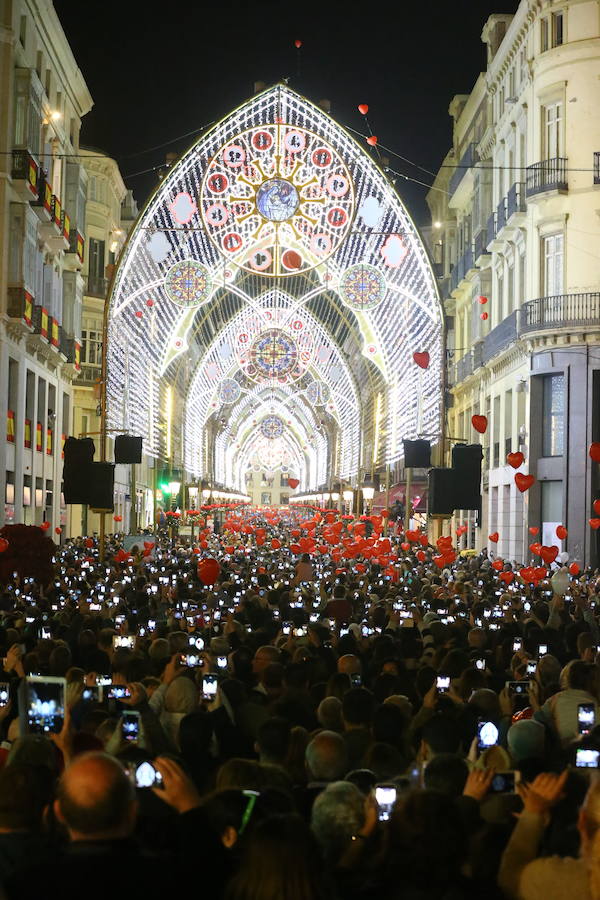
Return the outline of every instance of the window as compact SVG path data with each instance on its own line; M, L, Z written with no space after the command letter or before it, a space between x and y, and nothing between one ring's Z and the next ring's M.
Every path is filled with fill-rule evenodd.
M289 495L287 494L282 494L281 493L279 503L280 501L280 505L289 505Z
M563 12L557 12L552 14L552 46L555 47L562 45L564 38L564 17Z
M97 185L97 181L95 176L89 176L88 184L87 197L88 201L96 201Z
M519 306L526 301L526 291L525 278L526 274L525 265L525 253L520 253L518 260L519 283L518 288Z
M549 21L547 17L543 17L540 22L540 51L543 53L549 49Z
M562 456L564 452L564 415L565 401L564 397L565 379L563 374L543 376L542 445L542 457Z
M561 481L543 481L541 484L541 498L542 532L541 539L543 543L557 543L555 533L557 525L563 522L563 494Z
M564 238L562 233L557 233L543 238L543 294L546 296L554 296L563 293L563 272Z
M90 237L89 242L88 256L89 260L89 278L98 279L104 278L105 260L105 242Z
M22 46L25 50L26 44L27 20L27 16L21 15L20 20L19 39Z
M280 487L287 487L288 485L288 474L286 473L281 473L280 476Z
M82 331L82 362L86 364L100 366L102 359L102 330L89 330L87 329Z
M545 158L550 159L563 156L563 105L561 100L547 105L543 109L544 124Z
M270 505L271 503L271 493L269 492L262 492L261 495L261 505Z

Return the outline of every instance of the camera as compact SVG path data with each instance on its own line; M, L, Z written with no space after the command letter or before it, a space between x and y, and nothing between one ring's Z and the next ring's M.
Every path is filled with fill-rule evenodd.
M580 735L584 735L588 734L594 729L596 712L595 703L580 703L578 706L578 731Z
M497 744L499 736L498 728L492 721L483 721L478 723L478 749L486 749Z
M576 751L575 766L581 768L598 768L598 761L600 754L600 750L579 748Z
M108 690L107 697L112 700L120 700L131 697L131 693L128 687L124 685L116 684L111 684Z
M207 675L203 677L202 688L203 698L207 700L213 700L216 696L218 684L216 675Z
M130 767L126 768L127 773L133 781L137 788L144 789L155 787L162 787L163 783L163 779L161 774L151 762L147 761L140 763L136 768Z
M381 821L386 821L390 819L392 810L397 798L397 787L392 784L380 784L375 787L375 798L378 809L378 819Z
M180 665L191 668L202 667L203 661L200 655L192 653L186 654L181 654L179 658Z
M122 733L125 740L131 742L135 742L138 740L140 731L140 721L139 712L131 710L124 713L122 717Z
M65 709L66 681L61 677L49 677L30 675L21 684L19 690L19 707L22 723L22 734L27 732L41 734L59 733L62 729L64 722Z
M445 693L449 691L450 685L450 676L443 675L439 675L436 679L436 688L439 693Z

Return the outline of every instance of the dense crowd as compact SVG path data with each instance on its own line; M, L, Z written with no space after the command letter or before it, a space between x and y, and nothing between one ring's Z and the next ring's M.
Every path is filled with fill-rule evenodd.
M45 586L15 573L1 589L0 780L0 883L5 898L207 896L214 900L356 900L376 896L412 900L600 898L600 727L594 727L600 690L598 606L600 574L588 570L573 576L556 565L526 581L515 564L494 565L486 552L463 556L389 530L346 556L323 538L333 520L342 550L350 521L246 513L244 528L203 533L201 543L164 533L131 558L115 535L101 563L95 538L68 541L57 551L55 579ZM297 541L310 540L316 552L303 553Z

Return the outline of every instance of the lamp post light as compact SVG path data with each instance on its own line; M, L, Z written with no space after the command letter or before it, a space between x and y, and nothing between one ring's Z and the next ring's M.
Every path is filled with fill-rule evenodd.
M373 500L375 492L375 487L370 476L366 476L361 488L364 502L363 514L367 516L369 509L369 503Z
M350 489L347 489L342 492L342 496L345 504L345 509L347 515L349 512L352 508L354 496L354 491Z
M323 508L325 511L328 507L329 501L331 496L329 492L325 492L322 494L323 502Z

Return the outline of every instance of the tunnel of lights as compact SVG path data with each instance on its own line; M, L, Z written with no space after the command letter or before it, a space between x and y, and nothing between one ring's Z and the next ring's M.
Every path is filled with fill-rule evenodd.
M326 113L287 87L280 84L257 95L202 136L167 174L137 221L119 261L109 299L106 391L108 428L143 435L146 454L184 472L188 479L207 479L243 491L247 471L287 472L300 480L300 490L313 490L337 478L348 482L402 458L402 439L424 436L435 441L441 431L442 313L428 256L414 225L388 178L364 149ZM412 353L427 350L431 358L427 370L414 365Z

